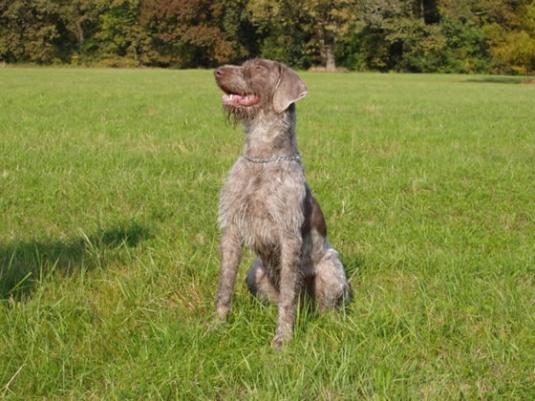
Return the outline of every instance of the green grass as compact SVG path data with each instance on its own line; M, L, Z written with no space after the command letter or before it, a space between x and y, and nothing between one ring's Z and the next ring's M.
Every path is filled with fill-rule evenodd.
M242 133L224 122L219 95L210 71L51 69L0 69L0 368L0 399L13 400L442 400L533 400L535 393L535 85L520 84L512 77L303 73L310 95L298 105L298 138L309 181L327 216L331 242L341 251L356 297L345 313L324 316L300 311L294 341L280 354L269 346L275 327L276 309L258 304L249 297L242 279L252 254L243 260L230 322L218 331L208 333L218 272L217 198L224 176L241 149Z

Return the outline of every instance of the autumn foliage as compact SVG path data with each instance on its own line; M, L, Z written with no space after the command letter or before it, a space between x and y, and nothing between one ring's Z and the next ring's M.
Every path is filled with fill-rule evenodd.
M430 72L494 72L527 74L535 71L535 0L302 0L59 0L0 0L0 62L49 64L62 63L118 66L207 67L257 56L274 58L300 68L322 65L331 70L339 66L359 70Z

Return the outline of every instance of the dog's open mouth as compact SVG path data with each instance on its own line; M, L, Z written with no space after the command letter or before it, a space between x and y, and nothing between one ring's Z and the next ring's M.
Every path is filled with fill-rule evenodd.
M244 95L237 94L231 93L227 93L222 96L222 101L224 106L242 107L240 106L247 107L252 106L257 104L260 100L258 96L252 94Z

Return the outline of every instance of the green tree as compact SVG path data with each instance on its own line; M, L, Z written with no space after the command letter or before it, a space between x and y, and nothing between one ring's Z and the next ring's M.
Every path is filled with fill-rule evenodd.
M45 0L0 0L0 59L9 62L25 62L48 63L55 61L60 61L61 54L60 49L61 27L59 23L59 9L55 3Z
M247 47L239 40L241 29L248 29L243 22L244 16L243 12L244 0L224 1L192 0L143 0L139 20L144 30L148 33L152 52L148 58L147 62L162 65L177 65L182 67L205 66L211 66L235 59L247 53Z
M366 66L373 69L388 70L392 69L414 71L427 71L435 69L441 62L441 57L440 53L444 46L445 40L437 23L439 19L436 13L435 3L427 1L401 0L373 0L359 3L360 22L355 40L364 44L358 48L363 53Z
M444 50L444 63L442 70L446 72L456 72L461 73L480 72L482 73L491 71L492 62L487 41L486 36L482 28L472 21L468 20L452 19L447 17L442 19L441 29L446 39L446 46Z
M328 70L336 70L335 56L337 40L348 33L356 18L355 0L338 0L334 1L320 0L299 0L295 1L281 0L251 0L248 6L252 20L266 34L265 42L269 44L273 43L283 51L288 48L288 44L293 44L290 48L294 52L299 52L299 46L302 53L311 52L317 52ZM290 37L300 40L297 44Z
M486 46L479 55L480 60L489 57L496 72L504 72L529 73L535 70L534 62L535 46L535 31L533 27L533 9L535 5L534 0L440 0L439 9L441 14L454 21L459 21L482 32Z
M535 1L529 2L521 2L512 11L516 17L509 20L507 24L501 24L494 21L484 27L486 33L490 44L490 50L495 59L496 64L499 70L507 72L526 74L535 72Z
M87 52L100 59L113 59L117 57L134 60L135 62L139 62L139 49L141 38L141 32L137 23L140 5L140 0L114 0L110 1L98 0L97 6L98 14L98 28L89 44L86 47Z
M186 67L211 66L259 55L280 60L295 66L304 67L321 64L333 71L338 63L350 68L405 71L484 72L531 73L535 71L535 0L203 0L0 0L0 60L12 63L23 62L46 63L86 61L117 65L131 64Z
M74 48L72 51L81 55L85 51L84 46L87 39L92 37L98 27L99 18L99 14L102 10L102 4L99 4L98 0L73 0L61 1L58 2L58 11L62 22L68 34L72 38L65 38L65 40L74 44Z

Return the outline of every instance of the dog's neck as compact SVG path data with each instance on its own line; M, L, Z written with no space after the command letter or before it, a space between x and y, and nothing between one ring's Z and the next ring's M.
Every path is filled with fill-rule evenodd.
M295 131L295 126L296 122L295 115L295 105L292 104L285 112L277 114L272 111L266 112L262 111L252 119L244 122L245 141L243 154L251 158L266 159L276 156L288 156L297 154L297 147Z

